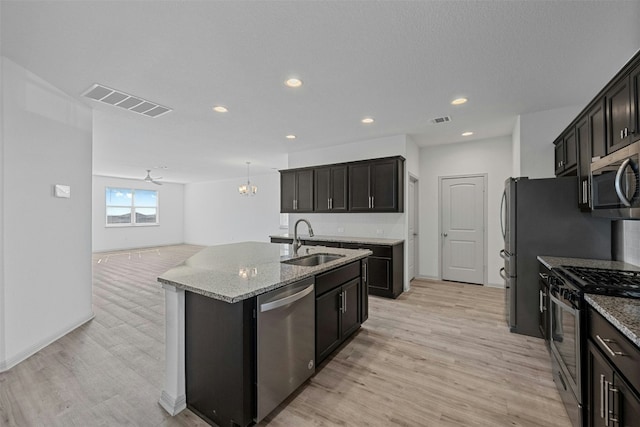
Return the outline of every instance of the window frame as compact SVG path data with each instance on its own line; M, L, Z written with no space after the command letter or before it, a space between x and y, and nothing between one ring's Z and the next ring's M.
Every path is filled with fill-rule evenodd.
M135 227L151 227L160 225L159 210L159 191L155 190L139 188L132 188L112 186L105 186L105 207L104 211L105 217L105 227L108 228ZM123 190L132 194L131 201L131 205L127 206L123 205L108 204L106 201L107 192L111 190ZM129 209L131 216L131 222L125 223L108 223L108 208L116 208ZM136 208L155 208L156 212L156 221L152 223L136 223ZM155 197L156 202L155 207L149 206L137 206L135 203L136 195L136 191L142 191L155 192L156 198Z

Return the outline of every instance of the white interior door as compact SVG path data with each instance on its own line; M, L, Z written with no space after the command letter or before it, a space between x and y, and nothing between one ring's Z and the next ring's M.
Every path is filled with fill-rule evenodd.
M408 221L409 225L408 236L408 261L409 281L416 277L417 255L418 234L417 223L417 209L418 205L417 200L417 191L418 187L416 178L410 177L408 194L409 198L408 207Z
M446 280L480 284L484 284L485 242L485 200L484 191L485 181L483 176L445 178L441 180L441 221L442 279Z

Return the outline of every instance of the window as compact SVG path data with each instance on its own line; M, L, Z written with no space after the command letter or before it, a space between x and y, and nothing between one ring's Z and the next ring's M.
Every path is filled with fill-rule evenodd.
M156 225L159 223L158 218L158 196L157 191L149 190L118 188L114 188L106 187L106 222L107 226L146 225Z

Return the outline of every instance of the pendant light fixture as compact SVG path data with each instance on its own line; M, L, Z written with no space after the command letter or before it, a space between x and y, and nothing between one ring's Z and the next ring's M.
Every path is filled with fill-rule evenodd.
M254 196L257 192L257 186L251 184L250 181L250 174L249 170L250 166L250 162L246 162L247 166L247 183L245 184L241 184L238 189L241 196Z

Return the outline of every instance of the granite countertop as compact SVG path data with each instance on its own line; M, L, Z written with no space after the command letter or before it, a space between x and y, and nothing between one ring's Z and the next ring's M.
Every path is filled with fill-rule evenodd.
M640 300L636 299L616 297L603 295L585 294L585 300L597 311L610 322L631 341L640 348Z
M619 261L604 260L590 259L572 258L548 256L538 256L537 259L547 267L551 269L563 266L584 267L591 268L610 269L623 270L640 271L640 267L635 265Z
M340 259L311 267L299 266L281 263L282 260L294 258L290 245L259 242L244 242L232 244L207 247L184 262L162 274L157 280L162 283L230 303L235 303L340 266L369 256L372 251L364 250L303 246L299 250L299 256L317 253L327 253L343 255Z
M392 246L397 244L404 243L404 239L376 238L346 236L339 236L317 235L311 237L307 235L301 235L298 237L302 240L323 242L321 241L331 242L352 243L356 243L376 245L387 245ZM270 235L269 238L293 239L293 234L285 233L286 234Z

